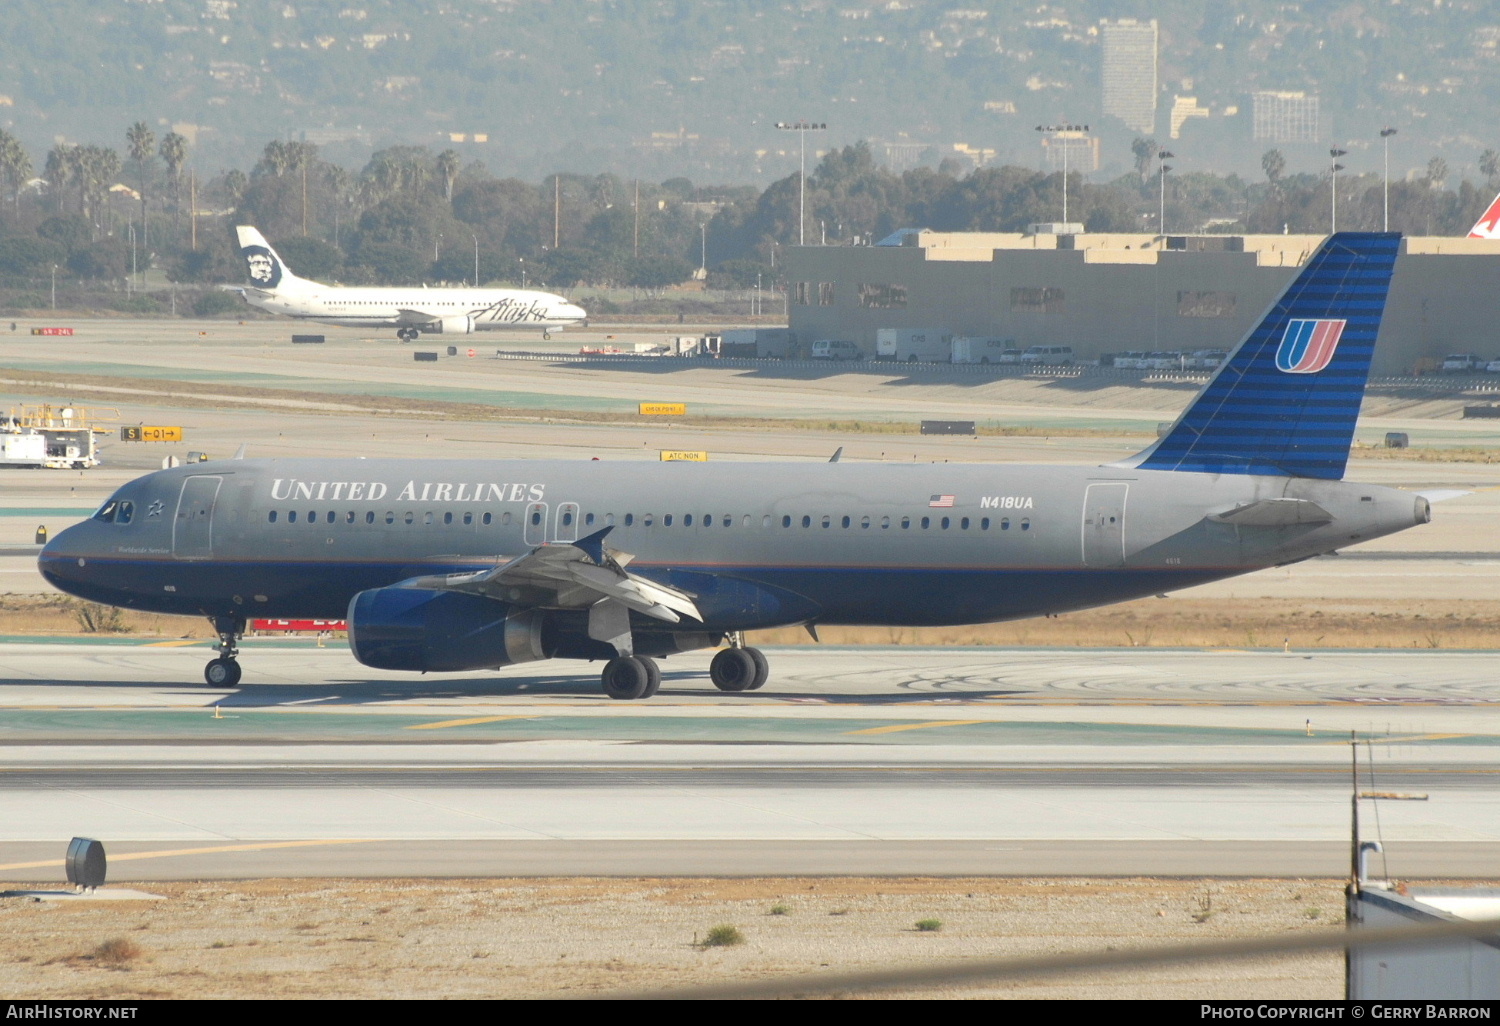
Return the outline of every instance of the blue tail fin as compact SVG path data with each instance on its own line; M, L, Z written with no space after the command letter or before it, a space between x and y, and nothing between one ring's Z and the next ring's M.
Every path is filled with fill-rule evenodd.
M1397 233L1338 233L1329 238L1236 349L1174 425L1155 445L1123 464L1143 469L1217 473L1281 475L1339 480L1343 476L1399 246Z

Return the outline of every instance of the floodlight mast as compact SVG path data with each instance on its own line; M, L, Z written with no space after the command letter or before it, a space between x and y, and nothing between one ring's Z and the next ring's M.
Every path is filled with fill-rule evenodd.
M1063 166L1062 187L1062 223L1066 224L1068 220L1068 186L1069 164L1069 147L1065 139L1062 145ZM1090 130L1088 125L1063 124L1059 125L1036 125L1036 131L1056 137L1060 133L1086 133Z
M805 139L807 131L825 131L827 127L826 123L813 123L800 120L795 122L778 122L775 127L779 129L798 132L801 145L799 180L799 245L805 245L805 172L806 154Z

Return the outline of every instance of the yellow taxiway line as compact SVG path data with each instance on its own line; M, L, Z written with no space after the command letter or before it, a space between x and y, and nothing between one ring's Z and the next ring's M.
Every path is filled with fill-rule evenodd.
M215 853L347 844L370 843L371 839L321 839L194 848L108 855L109 863L165 857ZM0 870L14 870L63 866L65 859L51 859L41 861L6 864L0 865Z
M939 727L967 725L996 722L988 720L951 720L949 721L933 721L911 724L899 724L844 732L845 735L873 735Z
M403 729L420 730L437 729L481 724L501 721L534 719L539 718L534 716L520 715L506 716L502 715L449 720L408 726Z

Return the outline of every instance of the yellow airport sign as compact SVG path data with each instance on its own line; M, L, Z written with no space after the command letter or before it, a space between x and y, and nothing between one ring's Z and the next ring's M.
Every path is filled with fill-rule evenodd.
M169 442L183 442L183 428L179 426L149 426L140 425L120 427L120 441Z
M705 451L660 450L660 461L680 461L707 462L709 454Z
M681 416L686 414L686 403L641 402L638 408L639 415L674 415Z

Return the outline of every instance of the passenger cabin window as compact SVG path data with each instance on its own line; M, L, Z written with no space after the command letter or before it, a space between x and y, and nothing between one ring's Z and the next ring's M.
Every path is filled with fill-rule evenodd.
M482 523L487 526L491 524L492 520L492 514L489 512L484 512L482 519Z
M572 526L574 519L574 514L570 511L565 511L562 516L562 520L563 526Z
M395 515L393 511L387 511L385 515L385 523L388 525L393 525L395 521Z
M376 516L373 511L368 511L365 516L365 521L367 525L371 525L375 523Z
M297 514L295 510L291 510L293 511L288 511L288 515L287 517L288 523L295 523L297 519Z
M684 526L691 527L693 523L693 514L685 514L683 520ZM670 526L670 514L666 517L664 517L664 523L668 526Z
M1029 519L1030 518L1023 518L1020 522L1020 529L1023 531L1029 531L1031 525Z
M595 522L595 513L587 513L584 518L585 526L592 526Z
M405 525L410 526L414 524L415 520L415 514L408 510L403 517L403 521Z
M664 527L670 527L673 523L674 515L670 514L663 515L662 522Z
M624 515L624 526L633 526L634 518L634 513L628 513Z
M808 515L803 515L801 522L803 528L809 528L811 525L811 517Z
M276 510L272 510L268 512L268 522L272 523L276 523L278 518L278 514Z
M931 521L929 517L922 517L920 523L921 528L924 530L929 529Z
M792 519L790 515L783 515L782 520L782 524L783 528L790 528L791 526Z
M821 527L825 529L829 528L831 525L831 517L825 514L821 519Z
M463 514L462 523L466 526L473 525L473 512L466 512Z
M847 530L851 525L851 517L844 515L841 520L841 526Z
M443 518L443 523L450 526L453 522L453 514L450 512L445 512Z
M356 514L353 510L346 513L346 523L351 524L355 523L356 519Z
M1010 529L1010 522L1008 518L1002 518L1000 522L1000 528L1003 532Z

